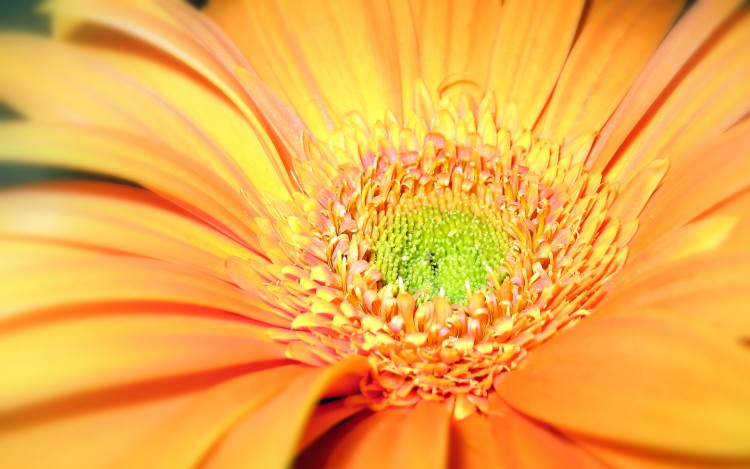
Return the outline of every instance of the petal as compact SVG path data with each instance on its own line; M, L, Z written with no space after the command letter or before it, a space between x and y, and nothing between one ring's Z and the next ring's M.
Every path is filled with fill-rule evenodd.
M288 467L296 455L296 449L309 417L313 410L328 388L336 385L343 381L359 382L370 369L368 361L360 357L353 358L324 368L308 368L298 374L283 390L270 400L247 414L235 425L221 442L213 449L206 462L207 467L246 467L283 468ZM251 447L247 442L254 442Z
M629 269L626 281L621 281L613 287L613 291L600 306L596 314L626 314L646 308L658 308L662 315L680 319L696 321L716 334L718 338L739 341L750 339L750 315L746 314L746 306L750 300L750 292L747 287L747 280L750 276L750 253L736 253L729 251L707 253L645 270Z
M327 432L340 423L366 409L367 407L365 403L343 398L319 404L311 416L298 445L298 452L302 451L308 447L320 437L326 434Z
M602 130L599 138L593 148L589 160L595 172L602 172L628 136L641 121L660 95L678 76L682 68L695 56L697 52L723 24L743 3L738 0L704 0L696 2L675 25L651 57L648 63L614 113Z
M122 39L97 31L88 36L84 33L83 43L100 41L115 51L107 53L109 62L133 75L168 98L177 97L175 105L189 115L195 115L208 131L232 147L232 152L214 160L226 162L244 187L249 182L278 197L286 198L293 185L283 162L289 158L290 143L267 134L267 121L235 72L236 67L250 68L241 54L223 32L210 22L199 12L181 2L68 0L51 2L45 7L53 14L106 28L137 40L123 42L128 46L124 50L139 51L140 55L117 54ZM188 67L190 78L197 78L202 87L208 82L211 91L234 104L205 108L189 103L194 98L180 99L179 86L172 86L182 78L169 73L170 67L159 66L165 62L178 70ZM228 116L227 125L222 127L223 120L216 119L213 123L207 122L207 112ZM243 135L227 135L237 128L249 136L243 144ZM293 150L301 150L299 141Z
M261 339L263 331L240 320L209 316L193 308L180 308L145 304L137 308L125 306L101 306L97 308L98 315L85 314L81 309L61 312L56 320L3 330L0 366L0 379L4 384L0 390L0 401L5 409L12 409L59 397L111 387L210 371L240 365L284 360L284 347Z
M315 136L322 137L339 124L338 120L349 112L357 111L369 122L381 119L388 110L401 116L401 67L397 45L402 47L394 33L390 13L385 5L360 0L348 2L260 2L240 1L211 2L206 11L237 43L261 78L296 111ZM415 77L404 77L410 83Z
M645 451L638 448L623 446L618 446L580 437L576 439L580 445L600 460L607 464L607 467L651 469L743 469L748 467L747 462L737 461L726 461L714 459L693 458L678 454L668 454Z
M55 308L106 302L135 302L150 301L201 306L229 311L267 323L283 325L288 323L260 309L257 296L209 275L201 273L190 268L151 259L110 255L94 251L82 251L80 256L72 259L46 259L38 257L34 246L30 245L28 250L5 254L13 258L25 258L27 263L13 262L18 267L10 270L4 265L0 265L0 272L5 278L0 294L0 319L23 319L39 314L53 314Z
M0 152L0 161L54 166L103 174L135 182L155 192L204 219L221 230L248 240L255 239L251 226L239 216L247 204L243 203L241 196L228 186L228 182L192 161L185 155L143 138L106 129L80 125L24 123L0 124L0 138L4 142Z
M621 149L621 157L607 171L607 179L627 185L635 173L654 160L668 154L670 160L676 163L695 147L711 140L745 117L750 108L750 63L746 60L745 47L750 39L750 11L744 11L727 24L681 79L676 82L649 117L637 134L628 139L627 148Z
M4 192L0 198L0 235L81 245L159 259L172 263L189 266L224 280L230 280L224 264L229 256L247 258L255 255L251 251L149 192L124 186L93 183L74 183L21 188Z
M483 469L488 467L500 469L509 468L501 448L493 436L493 429L489 418L482 414L475 414L465 419L452 422L451 429L450 458L450 468Z
M750 120L730 130L718 138L698 147L678 163L672 163L663 184L652 196L644 209L641 225L629 248L634 252L639 252L645 249L661 236L671 229L688 223L721 202L744 190L750 186Z
M49 412L41 421L34 421L27 416L17 424L12 424L6 419L0 429L0 467L42 467L52 469L74 468L79 469L96 469L115 466L161 421L184 405L191 395L187 392L181 395L155 398L142 402L129 403L123 396L123 403L101 408L92 403L79 412L65 414L57 418L50 418Z
M435 101L446 93L450 94L467 93L478 103L485 89L485 80L488 74L495 36L500 24L502 6L500 2L489 2L478 0L456 3L417 0L410 3L408 10L414 15L407 27L415 29L418 51L419 71L429 92L440 92L440 96L436 95L431 96Z
M398 467L421 468L433 468L446 467L448 453L449 424L451 416L451 408L444 403L430 403L424 401L409 409L390 408L370 414L360 414L338 426L331 432L320 439L301 455L298 464L302 467L307 467L311 464L345 468L351 467L366 468Z
M186 405L166 419L145 438L141 444L131 449L128 458L122 463L123 467L149 467L175 468L194 467L200 463L216 443L242 416L267 404L269 400L293 382L296 376L307 371L305 367L298 365L288 365L257 371L220 383L190 399Z
M593 316L534 350L518 369L506 375L499 385L498 393L514 408L535 418L568 431L620 443L696 456L750 459L750 359L745 348L716 336L712 331L688 321L654 315L633 314Z
M487 418L490 422L491 433L507 467L518 468L557 468L562 467L581 468L601 468L606 467L587 452L564 436L551 429L542 423L532 421L517 412L510 407L496 394L490 397L491 411Z
M576 0L567 2L523 1L511 1L503 3L502 17L496 37L487 83L487 90L494 93L498 103L498 124L512 130L532 128L549 98L570 49L583 12L584 2Z
M562 71L545 115L543 134L555 140L571 139L584 133L600 130L633 81L671 26L682 5L682 1L661 1L643 0L612 2L599 8L591 6L595 11L588 12L585 22Z

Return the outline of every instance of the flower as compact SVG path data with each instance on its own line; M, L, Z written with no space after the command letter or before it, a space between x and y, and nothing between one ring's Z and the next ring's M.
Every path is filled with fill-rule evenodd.
M748 11L737 2L699 2L682 12L681 2L423 2L214 2L202 13L175 1L58 0L48 3L57 39L5 33L0 58L2 97L27 118L0 126L2 160L57 166L112 176L127 182L62 182L5 190L0 198L1 308L0 466L288 467L606 467L742 466L750 462L750 378L747 251L750 169L750 64L744 51L750 35Z

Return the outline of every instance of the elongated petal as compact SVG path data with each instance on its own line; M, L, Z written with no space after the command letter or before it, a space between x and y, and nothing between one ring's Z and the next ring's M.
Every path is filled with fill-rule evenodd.
M224 280L229 280L225 265L226 257L233 256L246 258L254 256L253 252L149 192L124 186L94 183L74 183L21 188L3 193L0 199L0 235L47 241L53 243L86 245L91 247L159 259L176 264L187 265Z
M184 154L144 138L106 129L80 125L25 123L8 123L0 125L0 137L4 143L0 150L0 161L54 166L102 174L136 182L150 189L182 207L189 210L223 231L251 241L255 237L247 221L238 217L243 205L238 193L233 194L226 182L216 175L206 171Z
M516 468L547 468L552 469L561 467L582 468L592 469L606 467L590 454L565 436L559 433L540 422L535 422L523 416L511 408L497 395L493 395L490 401L491 411L487 418L490 422L491 434L494 439L494 444L498 447L507 467Z
M294 381L295 377L307 371L304 367L297 365L289 365L258 371L223 382L201 393L192 399L177 413L167 419L146 438L143 443L131 449L129 456L123 466L135 468L149 466L183 468L197 465L230 428L245 414L261 407Z
M739 342L750 338L750 316L746 312L746 306L750 300L750 291L745 287L750 276L750 256L747 251L743 253L719 250L658 266L644 266L644 270L628 269L626 277L613 287L613 292L598 309L599 314L627 314L644 309L657 308L663 316L695 321L715 332L717 339L725 338Z
M586 20L562 71L546 113L544 134L556 140L572 139L584 133L600 130L672 24L682 5L681 1L664 1L656 2L646 0L642 1L616 1L588 13Z
M11 424L6 421L0 428L0 467L43 467L51 469L96 469L113 466L121 462L143 438L166 417L182 407L192 394L186 391L183 395L153 398L144 402L127 403L121 402L114 406L98 407L94 404L82 411L64 415L59 418L46 418L39 421L30 421L28 417L19 424Z
M631 249L635 252L641 251L651 244L660 236L672 229L689 222L724 201L750 187L750 120L730 130L718 138L698 147L679 162L672 165L663 185L650 199L644 209L641 226L632 242Z
M745 10L720 31L711 45L670 91L640 130L629 142L621 157L607 172L607 179L627 184L641 168L666 155L673 161L678 161L695 147L713 139L742 119L750 110L750 66L744 53L746 44L750 39L750 12Z
M387 110L401 114L401 75L397 43L388 9L382 4L373 4L364 0L351 2L303 1L267 3L263 2L212 2L206 11L237 43L264 81L294 108L314 134L320 137L325 136L345 114L355 111L363 115L369 123L382 118ZM413 81L415 77L404 77L404 81ZM289 68L288 63L295 63L295 67Z
M439 2L417 0L410 3L408 10L412 15L409 26L415 30L418 47L418 57L420 76L424 79L427 89L431 92L439 92L441 96L466 93L478 102L486 89L485 78L488 72L496 34L500 24L502 6L500 2L473 1L469 2L462 2L458 9L452 2Z
M499 385L499 394L513 407L535 418L570 431L617 442L688 455L750 459L750 356L743 346L730 343L693 323L655 315L592 317L533 351L520 368L507 375Z
M481 414L475 414L470 417L457 422L452 422L451 429L450 468L483 469L489 467L504 469L512 467L507 464L501 448L493 437L493 429L489 418Z
M447 461L450 409L445 403L435 403L421 402L411 409L387 409L371 414L357 416L341 425L315 443L309 450L302 454L299 464L303 466L310 464L323 464L327 467L336 468L358 467L363 468L395 467L434 468L445 467Z
M298 450L304 450L317 439L322 436L332 428L347 419L365 410L367 407L365 403L361 401L358 402L343 398L318 405L309 420L298 446Z
M157 63L165 53L170 60L190 69L182 75L197 74L200 79L208 81L221 96L233 105L228 106L225 100L223 107L207 107L210 112L229 116L230 127L223 129L216 122L207 125L207 130L214 135L224 136L232 127L240 129L249 136L245 148L235 145L242 141L239 135L227 138L227 145L233 145L233 153L221 154L214 160L224 162L231 173L245 186L248 181L279 197L287 197L291 182L283 161L290 148L276 145L266 131L263 116L234 73L234 67L250 67L239 52L223 33L187 5L180 2L136 2L85 0L51 2L45 6L51 13L84 23L90 23L141 40L155 49L149 48L136 40L130 42L132 50L140 51L141 56L130 57L126 54L117 54L116 46L121 39L110 39L109 35L103 36L103 43L115 48L108 61L116 67L122 67L123 63L131 65L133 75L158 90L180 81L183 77L169 77L170 69L153 64L155 50ZM200 106L180 104L179 99L175 107L184 109L187 115L199 113ZM248 154L265 157L255 162L255 172L248 167ZM179 90L164 92L166 98L180 95ZM92 35L94 43L102 33L97 32ZM166 71L154 75L153 69ZM237 119L236 110L242 118Z
M238 320L175 313L175 308L151 305L135 309L131 307L99 306L97 315L68 312L70 318L2 331L3 346L0 352L0 378L4 384L0 390L0 401L5 411L58 397L115 386L219 369L243 364L283 360L284 347L260 339L262 332L256 327Z
M740 7L742 2L738 0L703 0L696 3L676 24L652 56L648 63L603 129L591 153L590 162L595 171L603 171L628 136L644 117L657 100L658 96L679 76L680 71L697 53L713 34L720 30L724 22Z
M324 368L308 368L300 371L283 390L261 406L246 414L229 432L210 454L206 462L207 467L250 467L287 468L295 456L298 443L307 421L315 406L325 393L327 388L351 381L358 383L369 370L369 363L361 357L352 358Z
M152 301L209 307L226 310L262 321L279 322L273 316L254 307L256 303L250 294L229 283L186 267L150 259L103 254L95 251L90 251L77 258L60 260L38 258L33 248L28 251L7 254L12 257L27 258L27 263L11 270L0 265L0 272L5 278L3 288L0 292L0 319L15 318L48 313L51 309L82 304L94 304L104 302L125 302Z
M487 84L487 89L495 94L500 112L499 123L510 129L531 129L537 120L557 80L574 38L584 6L584 1L558 2L534 1L506 1L503 6L501 22L496 37Z

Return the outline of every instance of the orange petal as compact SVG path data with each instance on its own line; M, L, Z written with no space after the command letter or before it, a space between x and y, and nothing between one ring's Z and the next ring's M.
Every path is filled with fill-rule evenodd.
M631 269L627 271L625 280L614 286L612 293L599 307L598 314L608 314L612 313L627 314L646 308L659 308L660 314L696 321L723 337L739 340L750 339L750 315L745 314L745 307L750 301L750 292L747 288L747 280L750 276L750 252L738 253L730 251L711 252L645 270Z
M554 140L571 139L584 133L600 130L672 24L683 3L679 1L654 2L650 0L611 2L587 13L586 19L563 69L546 112L543 134Z
M247 467L280 468L288 467L296 455L296 449L310 415L328 387L344 381L359 382L370 369L367 361L361 357L354 357L324 368L308 368L298 373L284 389L267 402L245 415L218 444L207 458L206 467Z
M750 459L750 357L744 347L726 340L693 323L655 315L622 315L592 316L533 351L518 369L508 374L500 384L498 392L514 408L537 419L569 431L619 443L696 456Z
M140 137L97 127L79 125L23 123L0 124L0 138L4 142L0 152L0 161L54 166L103 174L136 182L150 189L182 207L198 215L209 223L224 231L251 241L255 236L247 220L240 217L244 204L239 193L228 186L228 182L197 164L184 154Z
M350 402L349 399L342 398L318 405L311 416L298 445L298 452L301 452L320 437L324 435L332 428L347 419L368 408L364 402Z
M216 385L198 394L177 412L166 419L145 438L142 444L133 447L122 466L138 468L145 467L180 468L196 466L204 459L211 449L244 415L265 405L301 374L305 374L309 371L305 366L291 365L271 368L243 375Z
M175 106L185 108L185 115L203 116L201 120L212 119L209 113L228 116L227 126L222 128L218 119L213 123L206 123L207 130L233 146L235 153L219 155L214 161L223 161L245 187L249 182L278 197L288 198L292 184L279 152L284 149L277 148L267 134L257 107L234 72L236 66L250 67L229 39L200 13L185 4L174 2L75 0L50 2L46 7L53 14L91 23L141 40L151 45L153 49L138 41L124 41L129 45L125 50L137 50L145 60L125 54L109 53L108 61L145 82L146 88L153 87L157 93L164 92L164 97L181 96L179 89L180 76L169 76L170 67L160 67L159 62L177 61L177 67L188 66L190 71L182 73L192 79L195 73L202 87L208 81L212 90L234 105L206 106L202 112L199 106L187 104ZM99 41L117 50L123 39L98 32L87 39L95 43ZM248 137L243 148L241 135L228 135L233 128L242 130ZM165 54L172 59L163 60Z
M182 407L191 396L187 394L156 399L152 398L144 402L125 403L99 409L94 404L82 411L52 419L47 415L41 421L23 420L17 425L0 425L0 467L28 467L94 469L112 467L121 462L148 433L165 418Z
M159 259L175 264L186 265L225 280L229 280L224 261L230 256L246 258L254 256L253 252L226 237L150 192L125 186L94 183L74 183L20 188L4 192L0 198L0 235L81 245Z
M748 468L747 462L737 461L725 461L714 459L691 458L683 455L652 452L645 451L641 449L624 446L617 446L580 437L576 439L580 445L600 460L607 464L607 467L614 467L648 469L744 469Z
M623 268L617 278L637 280L651 270L661 268L678 260L699 254L715 251L728 239L738 221L738 217L726 216L715 216L694 222L668 232L652 243L642 252L630 252ZM726 250L722 246L722 251Z
M740 192L750 186L750 120L730 130L723 135L697 148L678 162L672 163L670 169L661 186L651 197L643 211L641 225L629 248L634 252L641 252L669 230L689 222L707 211L712 207Z
M490 419L483 414L475 414L463 420L453 422L451 428L450 457L450 468L480 469L491 468L503 469L510 468L505 459L501 448L493 436L494 429L491 424Z
M382 118L387 110L401 115L401 66L397 47L409 47L397 42L388 8L383 5L360 0L347 2L244 2L211 2L206 11L238 44L262 79L292 107L316 136L326 136L344 115L353 111L359 112L368 123ZM412 82L415 77L404 77L405 81Z
M410 24L404 26L415 30L418 47L418 58L420 74L430 92L450 95L467 92L478 103L485 89L485 82L490 64L494 37L500 25L501 9L501 2L464 1L459 4L448 2L438 2L417 0L410 3L408 10L413 14L413 18L409 18ZM433 100L437 100L440 96L432 95Z
M73 394L133 383L215 370L244 364L284 360L284 347L261 339L263 330L239 320L195 314L195 309L148 305L137 306L99 306L97 315L82 315L82 310L61 312L60 319L3 331L0 367L0 379L4 384L0 389L0 403L7 410Z
M750 37L750 11L744 11L721 29L719 35L700 56L696 62L665 96L636 136L629 141L627 149L622 150L620 159L607 170L607 179L627 185L632 177L641 168L655 159L668 155L671 161L678 161L698 145L708 142L743 118L750 109L750 63L746 60L745 49Z
M95 304L103 302L131 302L154 301L222 309L267 323L283 325L288 323L262 310L257 295L242 290L222 280L186 267L151 259L110 255L94 251L84 252L75 259L41 259L31 245L29 251L6 253L10 258L25 258L27 263L13 262L17 267L11 271L4 265L0 265L0 275L4 275L3 287L0 291L0 318L6 319L32 316L39 313L49 315L51 309L83 304Z
M316 442L303 454L298 462L303 468L312 464L335 468L344 468L355 467L364 469L385 467L438 468L446 466L448 455L449 424L451 416L450 407L444 403L431 403L423 401L412 408L406 409L391 408L370 414L361 414L342 424Z
M495 41L487 83L487 89L496 95L499 110L498 123L511 130L532 128L548 99L570 50L584 7L584 1L552 2L526 0L505 2L502 8L502 16Z
M591 152L590 162L595 172L602 172L628 136L643 118L656 101L658 97L678 75L680 70L708 40L711 35L720 30L722 25L743 3L738 0L705 0L696 2L676 24L652 56L650 60L602 130L600 136Z
M490 401L492 409L487 418L490 422L491 434L497 447L500 451L507 467L516 468L555 468L566 467L581 469L587 468L592 469L606 467L587 452L564 436L559 434L542 423L533 421L521 415L508 406L497 394L491 396Z

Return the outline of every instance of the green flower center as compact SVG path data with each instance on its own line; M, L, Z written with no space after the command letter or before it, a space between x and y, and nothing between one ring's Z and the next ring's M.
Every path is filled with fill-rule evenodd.
M453 210L443 211L436 207L424 207L395 215L379 234L375 237L373 262L383 275L386 284L395 285L402 284L411 294L423 290L430 298L443 294L452 304L467 304L467 293L478 289L487 283L488 275L497 272L509 250L509 244L501 229L485 217L463 210Z

